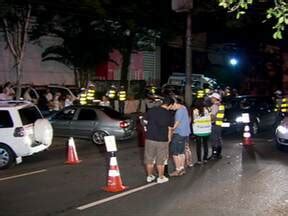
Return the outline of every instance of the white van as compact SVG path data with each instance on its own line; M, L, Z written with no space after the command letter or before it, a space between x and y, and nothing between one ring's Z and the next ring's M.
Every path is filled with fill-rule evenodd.
M212 88L215 87L216 87L217 84L215 80L211 78L207 77L202 74L192 74L191 76L191 80L192 88L200 89L204 88L205 85ZM186 82L186 75L183 73L174 73L170 76L169 77L167 82L165 85L184 86L185 86Z
M3 100L5 101L0 101L0 169L4 169L9 167L15 163L17 164L22 162L22 157L32 155L36 153L40 152L48 148L52 144L53 132L52 126L48 120L44 119L38 108L31 102L25 101Z

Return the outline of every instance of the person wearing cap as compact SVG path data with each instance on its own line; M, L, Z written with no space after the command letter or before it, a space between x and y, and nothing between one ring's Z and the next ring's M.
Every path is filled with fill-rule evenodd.
M121 114L124 114L125 102L127 98L127 93L125 89L125 86L123 85L121 85L119 90L117 94L118 97L119 111Z
M213 160L217 159L221 159L222 157L221 155L223 142L222 137L222 125L224 116L224 112L225 110L224 105L221 104L221 97L218 93L214 93L210 96L212 104L211 109L211 117L212 127L210 139L212 148L212 154L210 158L208 158Z
M109 90L106 92L106 96L109 98L110 104L113 110L114 108L115 110L115 104L116 92L117 94L116 90L116 86L115 85L111 85Z

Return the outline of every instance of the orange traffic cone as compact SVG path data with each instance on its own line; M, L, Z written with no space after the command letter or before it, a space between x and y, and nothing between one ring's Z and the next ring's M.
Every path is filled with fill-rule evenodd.
M68 141L67 158L66 162L64 163L72 165L77 164L81 162L78 158L78 155L76 149L75 143L73 137L70 137Z
M110 166L108 174L108 180L106 188L105 186L104 189L105 191L112 192L120 192L128 188L127 186L123 186L122 181L120 174L119 168L118 166L116 157L111 157L110 160Z
M249 125L245 125L243 135L243 143L241 143L245 146L248 146L253 144L253 142L251 136L250 129Z

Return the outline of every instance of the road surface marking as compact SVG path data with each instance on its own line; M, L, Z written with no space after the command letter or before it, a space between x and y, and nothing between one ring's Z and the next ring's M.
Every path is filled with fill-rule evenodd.
M31 175L40 173L48 171L46 169L42 169L42 170L35 171L21 174L13 176L2 178L0 178L0 181L3 181L17 178Z
M125 192L123 192L119 194L96 201L82 206L75 208L78 210L84 210L101 204L117 199L128 195L145 189L156 185L159 184L154 182L155 183L152 183L135 188Z

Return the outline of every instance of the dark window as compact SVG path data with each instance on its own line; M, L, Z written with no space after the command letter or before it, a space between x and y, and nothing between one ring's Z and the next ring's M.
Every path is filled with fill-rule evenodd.
M103 112L111 118L116 119L121 119L122 116L121 113L118 112L112 109L108 108L104 107L106 108L101 109Z
M97 118L95 110L91 109L81 109L78 117L78 120L96 120Z
M69 109L65 109L56 114L54 118L52 119L63 120L72 120L76 110L75 108L71 108Z
M13 127L13 122L10 115L8 111L0 111L0 128L9 128Z
M20 117L22 121L22 124L25 125L31 124L35 122L37 119L41 119L42 118L41 114L37 109L36 107L27 107L19 110Z

